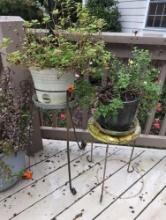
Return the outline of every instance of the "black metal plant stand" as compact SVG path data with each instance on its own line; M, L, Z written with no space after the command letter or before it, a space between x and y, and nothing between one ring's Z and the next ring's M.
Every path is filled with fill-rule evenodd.
M135 146L135 142L136 140L139 136L141 132L141 128L140 127L139 122L137 119L133 131L126 135L116 136L106 133L103 132L96 124L95 120L92 118L90 118L88 124L88 130L92 137L97 140L101 142L106 144L106 149L104 162L102 184L101 188L100 203L102 202L103 198L105 181L106 179L106 169L107 165L108 153L109 145L118 145L127 144L128 146L132 146L132 148L128 164L127 171L129 173L133 172L134 170L132 166L131 165L132 159L133 161L133 157ZM91 154L89 159L89 157L87 158L89 162L92 162L93 160L93 143L91 143ZM133 144L130 143L133 142Z
M77 135L75 129L74 123L72 119L72 113L69 102L69 94L71 94L67 91L62 91L65 92L66 92L66 103L61 105L59 105L45 104L38 101L36 95L33 95L32 99L36 107L43 110L55 110L66 109L67 127L67 143L66 141L67 147L67 157L68 167L69 183L69 187L72 194L74 195L78 192L76 190L72 185L71 169L70 152L70 120L72 123L72 127L74 131L74 135L77 142L79 148L82 149L83 149L82 143L81 146L78 141ZM61 90L60 92L62 92Z

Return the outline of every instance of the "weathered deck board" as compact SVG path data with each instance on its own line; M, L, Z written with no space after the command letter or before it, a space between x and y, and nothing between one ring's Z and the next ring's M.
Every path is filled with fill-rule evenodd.
M159 191L159 195L155 196L155 200L151 202L148 206L138 218L138 220L152 219L153 220L162 220L166 219L166 188L161 188L164 190L160 192Z
M45 152L37 156L31 160L33 164L32 168L34 173L34 182L22 181L14 187L8 191L0 194L0 220L7 220L11 219L18 220L50 220L54 217L58 220L89 220L96 219L103 220L107 219L116 220L134 220L134 217L139 220L152 220L156 215L156 219L165 220L164 211L165 205L165 189L162 188L166 185L166 160L165 158L166 152L161 150L145 150L136 148L132 165L135 170L133 173L127 173L127 165L131 150L131 148L122 146L118 147L112 146L109 150L109 156L106 176L107 176L105 187L103 203L99 204L103 166L105 151L105 145L95 144L94 159L93 163L88 163L86 158L90 153L90 145L88 145L85 151L80 151L74 142L71 144L72 154L71 152L73 185L77 188L77 195L73 196L69 190L68 184L64 184L68 181L66 150L66 142L45 141ZM154 196L163 189L162 193L156 197ZM58 157L53 155L58 155L58 150L62 150ZM151 207L154 207L152 212L151 214ZM5 199L8 195L10 197ZM161 214L159 211L161 207Z
M21 192L29 186L30 187L40 180L41 181L49 175L54 172L60 168L65 166L67 165L66 156L66 149L64 141L63 144L59 142L51 141L53 142L47 142L47 147L48 151L45 152L47 153L41 153L43 152L38 153L35 158L31 158L31 169L33 173L33 180L27 181L22 180L15 187L8 190L6 192L0 193L0 202L1 202L11 195L13 196L19 192ZM75 160L79 158L81 154L85 154L89 152L87 151L83 152L79 151L77 146L75 144L71 144L73 147L74 154L71 155L71 160ZM40 160L40 156L41 154L41 158Z
M3 202L0 203L0 212L2 217L6 216L7 218L11 218L15 213L19 214L20 213L24 210L28 209L32 205L34 205L44 197L45 197L54 192L61 189L67 182L68 180L68 175L66 159L66 154L63 154L61 160L57 159L57 163L60 162L65 164L66 166L62 165L58 165L58 167L54 169L54 165L52 163L46 164L48 163L43 163L42 170L40 166L38 171L36 168L36 172L41 173L42 177L33 182L33 184L29 184L27 187L22 190L19 191L10 198L7 199L7 205L5 208ZM86 160L87 155L87 151L83 152L78 150L73 149L71 156L71 161L74 157L74 159L71 164L73 168L72 176L76 178L79 177L79 173L84 172L89 169L90 169L88 162ZM96 152L100 153L100 149L96 147ZM98 157L98 161L96 163L101 160L101 157ZM24 197L24 201L22 204L21 202ZM11 213L11 209L15 211ZM42 172L46 170L45 174ZM82 163L79 163L81 159ZM19 202L19 206L17 205ZM46 174L48 173L49 175Z
M141 182L142 178L140 178L140 175L134 175L134 173L128 174L126 170L126 168L125 168L121 170L115 175L106 181L105 185L107 188L107 192L111 192L104 195L103 203L101 205L99 202L99 197L101 189L101 187L97 187L92 195L89 194L81 200L73 205L69 210L65 211L62 215L58 216L57 220L67 219L73 219L80 213L83 208L85 210L84 211L82 219L87 220L98 219L102 219L102 216L97 217L100 213L101 212L105 212L105 210L110 205L117 202L119 196L125 192L127 188L132 186L136 181L139 181L141 185ZM153 155L152 153L150 157L146 157L151 153L149 152L145 152L146 156L143 154L140 162L137 161L137 163L140 163L143 168L141 171L141 175L143 175L157 163L158 163L159 159L155 158L154 160L150 160ZM121 212L118 212L120 219L122 214ZM111 211L109 217L113 219L115 219L111 217ZM94 205L89 205L89 204L93 204ZM118 219L117 217L116 220Z
M76 199L77 200L92 190L96 185L97 184L96 173L98 173L103 165L103 155L100 156L100 163L99 165L98 155L97 157L98 152L96 150L95 154L96 153L95 163L91 164L90 165L92 169L90 169L85 172L80 176L73 181L74 187L75 185L78 192L78 194L77 195L73 197L69 191L68 186L67 189L65 185L62 189L51 194L39 202L22 214L15 219L26 219L26 216L32 215L35 216L42 212L42 216L45 216L46 214L51 217L50 218L57 214L61 212L68 207L70 207L73 202L74 204ZM128 154L120 151L118 151L113 155L109 157L110 159L110 164L112 160L113 161L116 161L117 156L118 157L125 160L128 160ZM119 169L123 168L125 164L126 163L122 162L120 163L115 163L110 167L109 172L111 174L115 173L119 171ZM50 210L46 213L47 208L46 208L48 203L50 204L52 203ZM56 208L55 210L55 204L54 200L55 198L59 198L58 203L56 204ZM87 161L84 162L87 163Z
M105 220L109 219L109 216L114 219L120 219L120 216L121 217L117 210L121 210L126 219L129 220L137 219L137 215L139 215L139 214L153 198L166 184L166 175L164 175L161 171L162 168L164 173L165 171L166 173L166 159L165 159L160 163L150 172L142 178L142 189L139 194L134 196L132 192L140 192L138 191L140 184L140 182L138 182L132 187L117 201L112 205L101 215L99 219ZM161 220L160 215L158 215L158 219ZM143 219L146 220L147 218Z

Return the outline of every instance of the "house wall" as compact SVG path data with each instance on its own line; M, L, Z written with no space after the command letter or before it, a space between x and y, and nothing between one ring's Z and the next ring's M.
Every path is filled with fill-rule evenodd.
M148 5L149 1L147 0L118 0L118 5L119 11L121 15L120 20L122 27L123 32L128 32L141 31L144 29L146 16L147 12Z
M166 34L166 29L154 28L145 28L145 25L148 12L149 5L149 1L151 0L118 0L118 8L121 15L120 20L122 27L122 31L125 32L133 32L137 31L145 34L162 34L160 35Z
M122 32L126 32L133 33L136 31L138 31L138 33L142 33L146 35L147 34L162 35L166 36L166 29L164 28L149 28L145 27L145 25L147 17L149 5L150 0L117 0L117 3L120 14L121 15L119 20L120 20L122 27ZM83 5L87 5L85 4L89 1L87 0L82 0Z

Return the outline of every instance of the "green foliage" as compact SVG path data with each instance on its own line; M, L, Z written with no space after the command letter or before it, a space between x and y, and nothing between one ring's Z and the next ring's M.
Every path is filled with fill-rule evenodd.
M51 23L50 21L51 26L63 27L63 29L66 29L71 26L73 25L71 24L76 22L78 18L77 11L77 7L78 3L81 3L81 0L50 0L52 1L45 0L41 6L42 6L41 9L43 10L43 14L49 16Z
M141 122L145 120L148 112L154 107L160 93L160 86L157 81L157 78L159 74L158 70L152 66L149 52L146 50L142 50L135 48L132 51L132 59L129 59L127 65L112 55L111 52L106 51L107 55L110 54L107 57L107 68L103 68L103 72L101 73L107 72L107 77L105 86L94 86L89 83L84 86L84 80L82 85L76 85L78 88L80 100L86 99L83 104L92 105L93 102L95 108L94 115L98 119L101 115L105 118L111 115L116 115L119 110L123 107L123 102L127 101L131 101L135 99L135 98L139 98L139 107L138 116ZM79 90L82 87L87 89L83 89ZM109 61L111 65L108 65ZM103 51L105 50L103 46Z
M75 85L75 96L76 100L79 104L81 107L86 106L88 106L92 104L95 97L95 90L91 85L88 80L84 80L83 78L76 80Z
M21 51L16 51L8 55L8 61L14 64L23 64L29 67L33 66L41 68L52 67L52 68L71 69L77 71L80 75L89 74L96 74L101 75L105 66L106 66L109 59L109 53L103 49L105 46L103 42L99 40L98 42L94 41L92 33L100 31L104 24L102 20L95 17L91 17L87 9L82 8L78 5L78 20L76 24L73 24L73 27L68 30L71 32L76 31L80 34L78 42L73 42L64 35L62 30L58 28L55 30L59 32L56 35L46 32L42 34L42 36L38 33L31 30L34 26L36 27L41 25L37 20L33 20L25 23L26 32L26 36L24 42L23 47ZM41 24L49 25L50 19L47 15L43 20Z
M29 20L35 19L42 20L44 16L48 16L50 21L49 23L52 27L56 25L57 26L63 27L64 30L72 26L72 24L77 22L79 16L77 6L83 2L80 0L47 0L0 0L0 14L3 15L19 16L26 20L31 21ZM88 7L89 11L92 16L96 16L99 18L104 19L107 24L105 26L105 30L116 31L120 31L120 24L118 21L119 13L116 4L114 0L105 1L101 0L89 0ZM89 18L89 25L91 21Z
M34 33L31 29L34 25L36 26L40 25L38 21L34 20L30 23L26 23L26 36L22 51L16 51L8 56L9 61L15 64L23 64L28 66L33 66L41 68L50 67L63 69L72 69L77 75L79 79L75 81L75 96L77 101L82 105L94 106L96 110L96 117L102 116L107 117L110 113L116 115L118 110L123 107L123 101L131 101L136 98L140 98L139 111L139 119L144 120L147 112L149 112L154 105L159 95L160 91L159 85L157 83L158 70L151 65L151 58L149 52L146 50L140 50L136 48L132 51L132 59L129 59L127 65L112 55L112 53L107 50L104 43L100 38L100 32L105 24L104 20L95 16L91 15L87 8L83 8L78 4L77 11L77 16L78 20L65 33L60 29L64 27L64 23L59 20L60 25L55 25L56 30L55 35L47 32L43 34ZM105 80L105 85L101 87L92 85L88 80L90 76L99 79L101 79L106 72L108 77ZM50 23L50 16L46 15L42 22L47 28ZM78 38L76 42L71 40L71 33ZM55 15L59 13L58 8L51 12ZM94 38L94 33L97 35Z
M76 22L72 24L72 26L70 28L71 31L77 32L82 34L86 36L90 36L88 35L96 32L100 32L103 29L106 24L104 20L104 19L99 18L96 16L91 14L89 10L81 5L82 4L78 4L77 7L77 16L78 18Z
M3 15L19 16L25 19L26 20L37 19L41 19L41 18L43 14L41 10L39 8L39 3L42 3L43 1L44 0L37 1L39 0L1 0L0 3L0 14Z
M1 43L0 44L0 49L5 48L7 48L11 42L9 38L3 38Z
M108 75L107 81L105 86L101 88L98 92L98 102L96 110L97 112L97 116L101 115L106 117L112 113L118 111L118 109L122 107L122 103L126 101L131 101L135 99L135 98L139 98L139 109L138 114L140 121L144 121L147 115L155 105L160 93L160 86L157 81L157 78L159 74L158 70L152 66L149 52L146 50L134 48L132 51L132 59L129 59L127 65L121 61L114 57L112 57L110 68Z
M121 26L119 21L118 20L120 15L118 11L117 4L115 0L88 0L87 8L89 9L91 15L93 15L97 17L105 20L106 24L104 28L105 31L114 31L118 32L121 31Z
M50 68L54 68L54 67L63 69L68 68L68 69L73 67L75 58L75 53L77 46L77 45L73 43L68 41L64 38L62 36L56 37L52 35L48 35L41 37L35 34L36 33L27 32L22 51L16 51L8 55L8 60L10 63L19 64L23 64L29 67Z
M107 105L101 104L99 105L94 113L95 118L99 118L102 115L105 119L108 115L112 114L110 115L117 115L117 111L121 109L122 107L123 109L123 103L121 99L115 98L114 99L113 98L111 102L110 100L110 103L105 104Z
M19 16L28 21L35 19L41 20L47 15L51 21L51 25L57 24L55 25L59 26L58 25L63 26L65 29L69 27L72 23L77 21L77 3L81 3L81 0L29 0L1 0L0 3L0 14L3 15Z

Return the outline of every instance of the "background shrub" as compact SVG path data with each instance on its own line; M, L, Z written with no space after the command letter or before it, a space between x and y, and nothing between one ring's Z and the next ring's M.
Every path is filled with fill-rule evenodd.
M15 16L19 16L26 20L36 19L40 19L41 18L43 13L39 7L40 4L43 4L44 0L8 0L0 0L0 15L8 16L6 15Z
M41 19L44 15L48 14L53 18L56 25L60 25L60 22L64 22L63 26L66 28L69 26L71 22L76 22L77 18L77 4L75 3L81 3L81 0L0 0L0 15L9 16L7 15L14 16L19 16L26 20L30 20L35 19L41 20Z
M117 4L115 0L89 0L87 6L90 11L91 14L99 18L100 18L104 19L107 24L106 25L104 29L106 31L113 31L117 32L121 31L121 27L120 23L118 19L120 15L118 9Z

